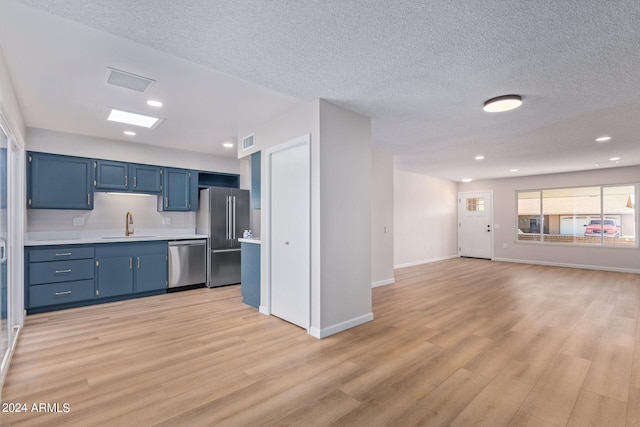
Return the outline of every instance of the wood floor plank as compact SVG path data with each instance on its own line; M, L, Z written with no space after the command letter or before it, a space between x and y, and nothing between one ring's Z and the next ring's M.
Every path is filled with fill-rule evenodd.
M395 284L372 289L374 321L318 341L302 329L243 305L239 286L193 290L133 300L27 316L1 396L8 402L69 403L70 413L0 413L0 426L164 425L169 426L414 426L515 426L640 425L640 275L506 263L469 259L454 259L397 270Z

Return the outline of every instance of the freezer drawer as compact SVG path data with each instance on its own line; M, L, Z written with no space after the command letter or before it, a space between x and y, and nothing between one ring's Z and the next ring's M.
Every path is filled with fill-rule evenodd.
M215 249L210 251L210 268L211 270L209 287L214 287L240 283L241 279L241 252L240 248L234 248L232 249Z
M169 276L168 285L169 288L206 283L206 257L207 249L206 240L187 240L185 241L179 241L169 242L168 249L169 266L168 271Z

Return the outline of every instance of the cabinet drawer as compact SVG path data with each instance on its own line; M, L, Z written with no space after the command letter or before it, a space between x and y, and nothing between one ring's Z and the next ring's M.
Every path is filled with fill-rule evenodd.
M72 302L93 299L95 295L94 284L94 280L81 280L83 281L65 282L33 286L29 287L29 308L67 303Z
M94 247L60 247L62 248L53 249L31 250L29 253L29 262L55 261L90 258L94 257Z
M29 263L29 285L48 283L63 282L88 279L93 279L94 275L94 259L80 259L82 260L57 261L34 263Z

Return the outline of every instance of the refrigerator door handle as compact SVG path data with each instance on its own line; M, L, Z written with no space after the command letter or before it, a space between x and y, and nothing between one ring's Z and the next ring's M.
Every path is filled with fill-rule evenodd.
M229 239L230 231L230 198L228 195L226 198L225 224L225 239Z
M233 239L237 238L236 237L236 198L237 197L233 196L233 219L233 228L232 226L233 234Z

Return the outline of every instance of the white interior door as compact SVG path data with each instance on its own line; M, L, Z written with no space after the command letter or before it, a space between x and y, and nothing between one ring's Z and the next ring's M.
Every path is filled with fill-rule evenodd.
M308 329L310 321L310 143L309 136L305 136L268 151L270 196L269 214L270 224L270 271L271 313L298 326Z
M481 192L471 192L459 193L458 217L459 221L459 229L458 233L459 251L460 256L492 259L493 236L492 192L488 191Z

